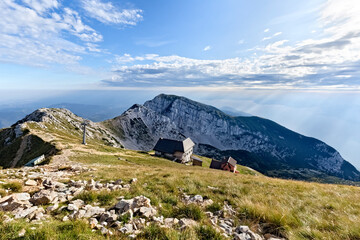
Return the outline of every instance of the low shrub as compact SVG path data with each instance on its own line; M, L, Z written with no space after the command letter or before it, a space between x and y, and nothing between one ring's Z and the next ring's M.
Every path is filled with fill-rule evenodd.
M95 202L99 202L101 206L106 206L112 204L113 199L115 199L115 196L116 192L100 191L101 192L89 191L85 191L76 196L75 199L79 199L83 200L86 204L90 204Z
M13 192L20 192L22 189L22 184L19 182L11 182L9 183L3 184L2 187L4 189L8 189L12 191Z
M97 197L97 194L96 193L91 191L86 191L88 192L83 192L79 194L75 197L75 199L79 199L83 200L86 204L90 204L96 201Z
M203 213L199 206L192 204L188 205L182 206L174 210L174 213L175 217L180 218L190 218L196 221L198 221L202 219L203 217Z
M196 232L199 240L206 240L210 239L215 240L221 240L223 239L220 233L216 232L216 230L209 226L203 225L197 228L196 227Z
M119 215L117 219L119 221L124 223L128 223L130 221L131 217L130 213L129 212L122 215Z
M157 225L153 224L152 224L145 228L144 231L138 236L141 238L147 239L150 240L169 240L169 238L166 233L166 230Z
M215 202L215 203L212 204L206 207L206 210L214 213L215 212L220 211L222 207L221 206L220 204Z

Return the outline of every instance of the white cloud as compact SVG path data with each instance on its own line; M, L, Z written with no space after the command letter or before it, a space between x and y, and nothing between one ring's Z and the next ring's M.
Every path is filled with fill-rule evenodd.
M77 63L82 57L80 56L89 52L87 51L99 51L94 43L102 40L102 36L89 26L83 23L81 18L77 12L68 8L60 8L60 3L55 0L23 0L23 2L11 0L0 1L1 18L0 25L0 61L39 66L46 66L52 63L69 64ZM76 36L81 41L75 41L64 36Z
M212 48L209 44L208 46L204 47L203 51L208 51Z
M142 20L142 9L123 9L121 10L117 8L110 2L103 2L100 0L82 0L82 6L87 12L90 16L105 24L117 24L134 25L138 22Z
M271 39L282 34L282 32L278 32L272 35L273 36L265 37L261 40L263 41L270 40Z
M34 10L38 13L41 14L45 12L50 9L54 8L58 8L59 4L60 5L58 1L56 0L23 0L23 1L26 5Z
M254 88L333 89L360 89L360 71L359 67L360 59L360 20L360 4L351 0L341 1L330 0L324 7L318 22L323 25L323 29L317 31L319 35L316 39L305 39L294 44L286 40L280 40L261 47L254 48L257 54L247 58L233 58L221 60L203 60L187 58L176 56L161 56L155 55L150 58L143 56L134 57L129 55L133 60L133 64L128 66L120 65L114 67L113 75L122 80L122 85L139 86L213 86L233 87L237 86ZM110 86L117 86L117 81L105 80L104 83ZM279 36L281 31L272 35L271 37Z
M264 34L265 33L269 32L270 29L268 28L264 30Z
M239 46L240 45L245 43L245 40L242 39L238 41Z

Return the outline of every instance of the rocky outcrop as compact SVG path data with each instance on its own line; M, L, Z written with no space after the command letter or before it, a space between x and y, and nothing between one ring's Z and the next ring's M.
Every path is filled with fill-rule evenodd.
M18 167L24 165L33 159L43 155L48 159L59 151L53 143L56 134L72 137L80 142L82 141L82 124L84 119L74 114L66 109L55 109L43 108L35 111L13 125L9 128L0 130L0 166L5 167ZM117 147L122 147L119 138L100 123L89 122L87 126L86 137L90 140L96 140L106 145Z
M114 191L132 193L131 189L139 184L137 177L125 182L120 179L110 181L80 180L71 180L74 176L94 170L84 165L75 163L71 166L65 167L52 164L44 166L26 167L15 169L0 169L0 175L7 176L6 181L12 182L16 180L23 183L23 193L12 193L6 190L9 195L0 198L0 209L4 223L15 221L22 219L29 222L38 222L38 224L54 219L65 221L82 220L88 222L90 228L104 235L110 236L116 234L125 235L129 238L135 238L151 225L156 225L162 228L169 228L179 231L201 227L204 222L209 222L215 230L223 235L224 239L252 239L266 240L264 232L256 233L246 226L234 224L242 221L237 218L236 210L226 203L221 210L214 212L205 212L206 207L214 203L211 199L198 194L190 195L183 193L177 197L181 200L183 205L194 205L202 211L207 218L200 221L178 215L171 216L166 218L160 214L163 210L161 204L154 206L149 198L143 195L127 198L116 196L117 202L109 207L102 207L96 202L86 202L87 198L82 199L80 194L94 193L94 194ZM21 231L21 235L26 237L27 232ZM276 240L276 236L266 234Z
M343 159L337 151L319 140L301 135L277 124L269 120L257 117L247 116L232 117L213 107L196 102L183 97L162 94L142 105L135 105L119 117L106 121L106 125L110 126L120 136L126 148L151 151L159 137L181 140L189 136L196 144L195 153L209 157L220 158L231 155L238 160L240 164L248 166L265 174L279 177L305 179L311 179L319 176L318 172L348 180L360 181L360 174L355 167ZM295 171L294 174L290 174L290 170Z

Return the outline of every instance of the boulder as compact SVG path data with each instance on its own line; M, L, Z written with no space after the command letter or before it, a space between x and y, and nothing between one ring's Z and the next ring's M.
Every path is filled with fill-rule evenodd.
M34 180L30 179L25 182L25 186L37 186L37 182Z
M70 202L72 203L68 204L67 209L70 211L78 211L83 205L84 207L84 201L80 199L76 199L78 200L74 200Z
M219 224L219 226L226 234L231 235L232 233L232 227L226 223L224 222L223 222Z
M233 240L252 240L250 236L248 234L244 233L234 233L233 236L234 237Z
M128 210L132 210L135 212L141 208L142 207L152 208L150 203L150 199L146 197L141 195L132 199L126 200L121 200L115 205L115 209L116 209L121 213L127 212Z
M86 212L84 216L84 218L89 218L95 216L100 215L105 212L105 208L101 208L97 206L95 207L94 207L90 205L87 205L82 208L85 210L86 210Z
M164 227L169 228L171 228L175 225L179 223L179 220L176 218L165 218L164 221Z
M14 218L17 219L24 218L30 214L31 214L37 210L39 208L35 206L25 209L21 208L17 208L13 213L14 214Z
M36 193L31 197L30 202L34 204L35 205L42 205L51 203L55 203L57 200L57 194L55 191L49 190L42 190Z
M150 218L156 215L157 213L157 212L154 208L150 207L141 207L139 210L140 215L146 217L146 218Z
M38 208L27 216L28 219L31 220L36 220L34 221L39 220L37 221L42 220L43 220L44 216L44 214L45 210L43 208L39 207Z
M133 232L133 225L131 224L126 224L121 228L118 230L123 233L124 233L124 234Z
M179 220L180 229L182 230L188 228L192 227L197 226L197 222L191 219L183 218Z
M123 200L125 199L121 200L115 205L115 209L119 210L120 213L122 213L126 212L131 209L131 208L133 204L133 199L127 200Z
M59 208L59 204L57 203L55 203L55 204L48 207L46 209L47 212L51 212L54 211Z
M253 232L252 232L248 226L239 226L235 229L236 230L234 231L242 236L244 236L248 237L249 240L263 240L264 238L260 236L260 235Z
M26 208L31 206L32 205L29 201L30 199L30 195L27 193L15 193L8 196L4 197L0 199L0 210L5 211L13 211L18 208L21 207L22 207Z

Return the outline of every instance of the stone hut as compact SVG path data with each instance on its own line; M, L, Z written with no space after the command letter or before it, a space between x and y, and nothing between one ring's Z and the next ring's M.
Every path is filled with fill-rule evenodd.
M191 161L191 156L193 152L194 142L189 138L186 139L182 141L174 140L170 139L160 138L153 149L155 151L155 155L158 156L167 158L171 160L177 161L183 163L187 163Z
M218 161L214 159L213 158L210 167L211 168L216 169L233 172L235 173L239 171L236 170L237 161L231 157L227 158L226 158L222 161Z

